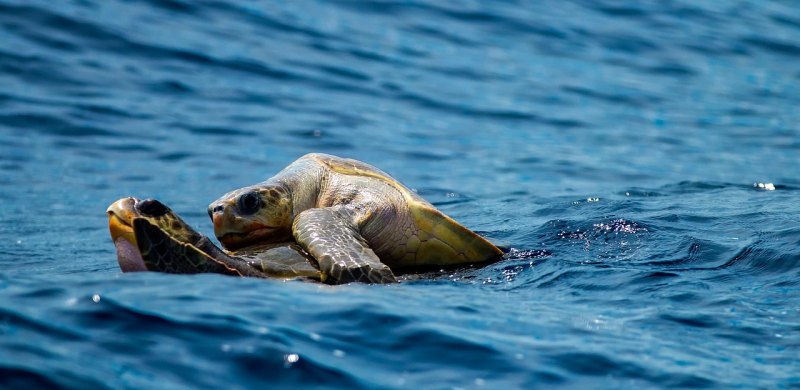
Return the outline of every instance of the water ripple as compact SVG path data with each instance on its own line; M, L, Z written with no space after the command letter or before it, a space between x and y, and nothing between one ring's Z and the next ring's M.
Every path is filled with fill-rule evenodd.
M34 113L18 113L16 114L0 115L0 125L21 129L28 129L38 131L47 134L69 137L84 137L111 136L117 133L90 125L82 125L74 123L52 116Z

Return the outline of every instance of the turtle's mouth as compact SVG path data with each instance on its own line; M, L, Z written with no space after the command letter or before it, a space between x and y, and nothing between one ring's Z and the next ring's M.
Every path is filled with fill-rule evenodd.
M109 211L109 231L113 242L120 238L126 239L136 245L135 233L134 235L133 227L126 221L114 214Z
M281 228L277 227L265 226L263 227L246 232L230 232L218 237L219 240L227 249L234 250L249 246L253 244L263 244L286 241L287 235L283 233Z
M136 241L132 225L132 221L136 214L134 208L137 198L123 198L113 203L107 208L106 212L109 218L109 229L113 242L119 238L123 238L136 245Z

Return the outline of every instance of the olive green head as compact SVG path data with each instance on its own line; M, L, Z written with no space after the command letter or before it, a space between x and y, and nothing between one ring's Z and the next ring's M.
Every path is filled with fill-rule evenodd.
M282 184L261 184L247 187L227 193L209 205L208 212L213 222L215 235L225 248L232 250L255 244L283 242L291 239L292 235L293 208L291 194L288 188Z

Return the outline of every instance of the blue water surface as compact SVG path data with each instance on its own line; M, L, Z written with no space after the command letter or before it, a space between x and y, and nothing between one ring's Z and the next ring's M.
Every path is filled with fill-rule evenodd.
M790 1L444 1L0 0L0 387L5 388L429 388L800 388L800 8ZM105 207L122 196L155 197L167 203L203 233L213 234L204 208L224 192L263 180L309 151L360 159L389 172L463 224L510 248L509 258L488 267L409 277L401 284L333 286L209 275L121 274L107 233Z

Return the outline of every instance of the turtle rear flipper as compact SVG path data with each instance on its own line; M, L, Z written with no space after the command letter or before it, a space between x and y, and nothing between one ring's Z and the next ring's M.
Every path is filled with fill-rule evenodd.
M220 250L212 251L206 247L214 245L205 237L201 237L199 241L193 244L177 240L144 218L135 218L133 222L133 227L140 253L148 270L160 272L182 274L207 273L217 273L230 275L266 277L253 269L245 262L226 255Z
M380 283L393 283L397 281L391 270L387 265L383 264L361 235L349 214L346 210L336 207L329 208L315 208L304 211L297 216L293 223L293 233L296 241L316 259L322 272L335 284L341 284L353 282Z

